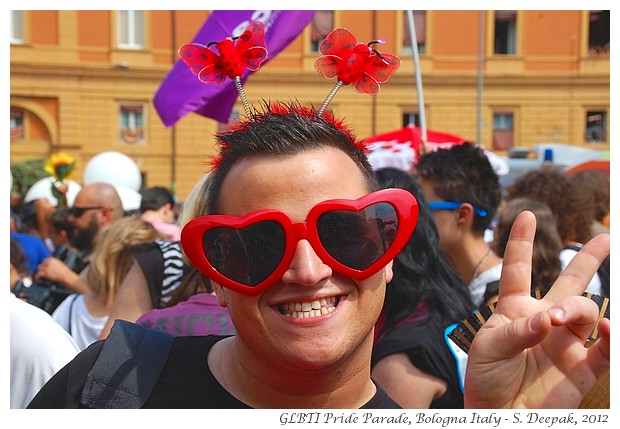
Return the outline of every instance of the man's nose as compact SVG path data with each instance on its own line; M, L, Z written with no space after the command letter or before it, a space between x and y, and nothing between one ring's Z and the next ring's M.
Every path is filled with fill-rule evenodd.
M332 269L320 259L307 239L302 239L297 242L294 258L282 277L282 282L288 284L297 284L305 286L313 286L332 275Z

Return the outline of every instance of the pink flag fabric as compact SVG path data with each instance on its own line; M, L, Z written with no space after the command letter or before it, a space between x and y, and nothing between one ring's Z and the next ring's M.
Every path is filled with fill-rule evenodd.
M170 127L183 117L192 112L211 118L223 123L227 123L238 95L233 81L229 79L224 83L219 85L202 83L183 61L178 60L157 90L153 100L154 106L164 125ZM212 42L219 42L228 37L238 36L253 21L262 21L266 25L265 40L268 56L263 65L275 56L293 41L310 22L315 11L287 10L282 11L274 10L216 10L211 12L204 24L191 42L206 45ZM241 79L243 84L252 72L246 69Z

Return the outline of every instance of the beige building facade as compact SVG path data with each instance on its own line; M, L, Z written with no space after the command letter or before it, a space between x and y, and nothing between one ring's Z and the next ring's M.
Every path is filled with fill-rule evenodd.
M283 51L250 77L244 88L251 104L266 100L292 100L319 106L334 85L314 70L318 44L329 28L347 27L361 43L383 38L386 42L376 48L400 56L403 64L376 96L356 93L351 87L342 87L330 105L337 117L344 117L361 138L395 130L411 122L420 121L419 95L423 96L426 127L476 141L502 156L515 147L530 148L539 143L553 142L604 150L610 148L610 78L609 11L566 10L506 11L415 11L411 15L415 25L422 93L418 92L408 12L395 10L351 11L318 11L312 23ZM119 151L133 158L143 175L143 186L172 186L182 201L207 168L205 163L214 152L213 136L223 124L195 114L186 115L172 127L164 127L152 104L153 96L177 58L177 49L194 38L210 11L180 11L32 10L11 12L10 83L11 129L10 160L16 162L32 158L45 158L58 151L68 152L77 159L76 178L92 156L104 151ZM233 111L244 115L240 101Z

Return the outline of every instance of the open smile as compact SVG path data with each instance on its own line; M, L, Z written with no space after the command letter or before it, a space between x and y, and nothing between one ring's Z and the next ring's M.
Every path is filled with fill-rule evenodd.
M311 301L303 302L289 302L278 304L277 308L280 313L286 317L297 318L311 318L325 315L334 312L340 301L341 297L337 296L333 296L331 297L323 298Z

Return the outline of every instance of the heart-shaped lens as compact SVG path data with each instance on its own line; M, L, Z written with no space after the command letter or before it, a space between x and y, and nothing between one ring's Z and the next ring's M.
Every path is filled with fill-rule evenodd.
M380 202L369 206L358 211L340 210L331 210L320 215L317 220L317 232L320 242L329 255L337 261L347 267L362 271L369 267L385 254L394 241L398 228L398 216L394 207L390 203Z
M266 220L241 228L225 227L221 226L210 229L203 235L203 247L205 256L214 269L226 277L247 286L256 286L269 277L279 265L282 259L286 242L284 229L279 222Z

